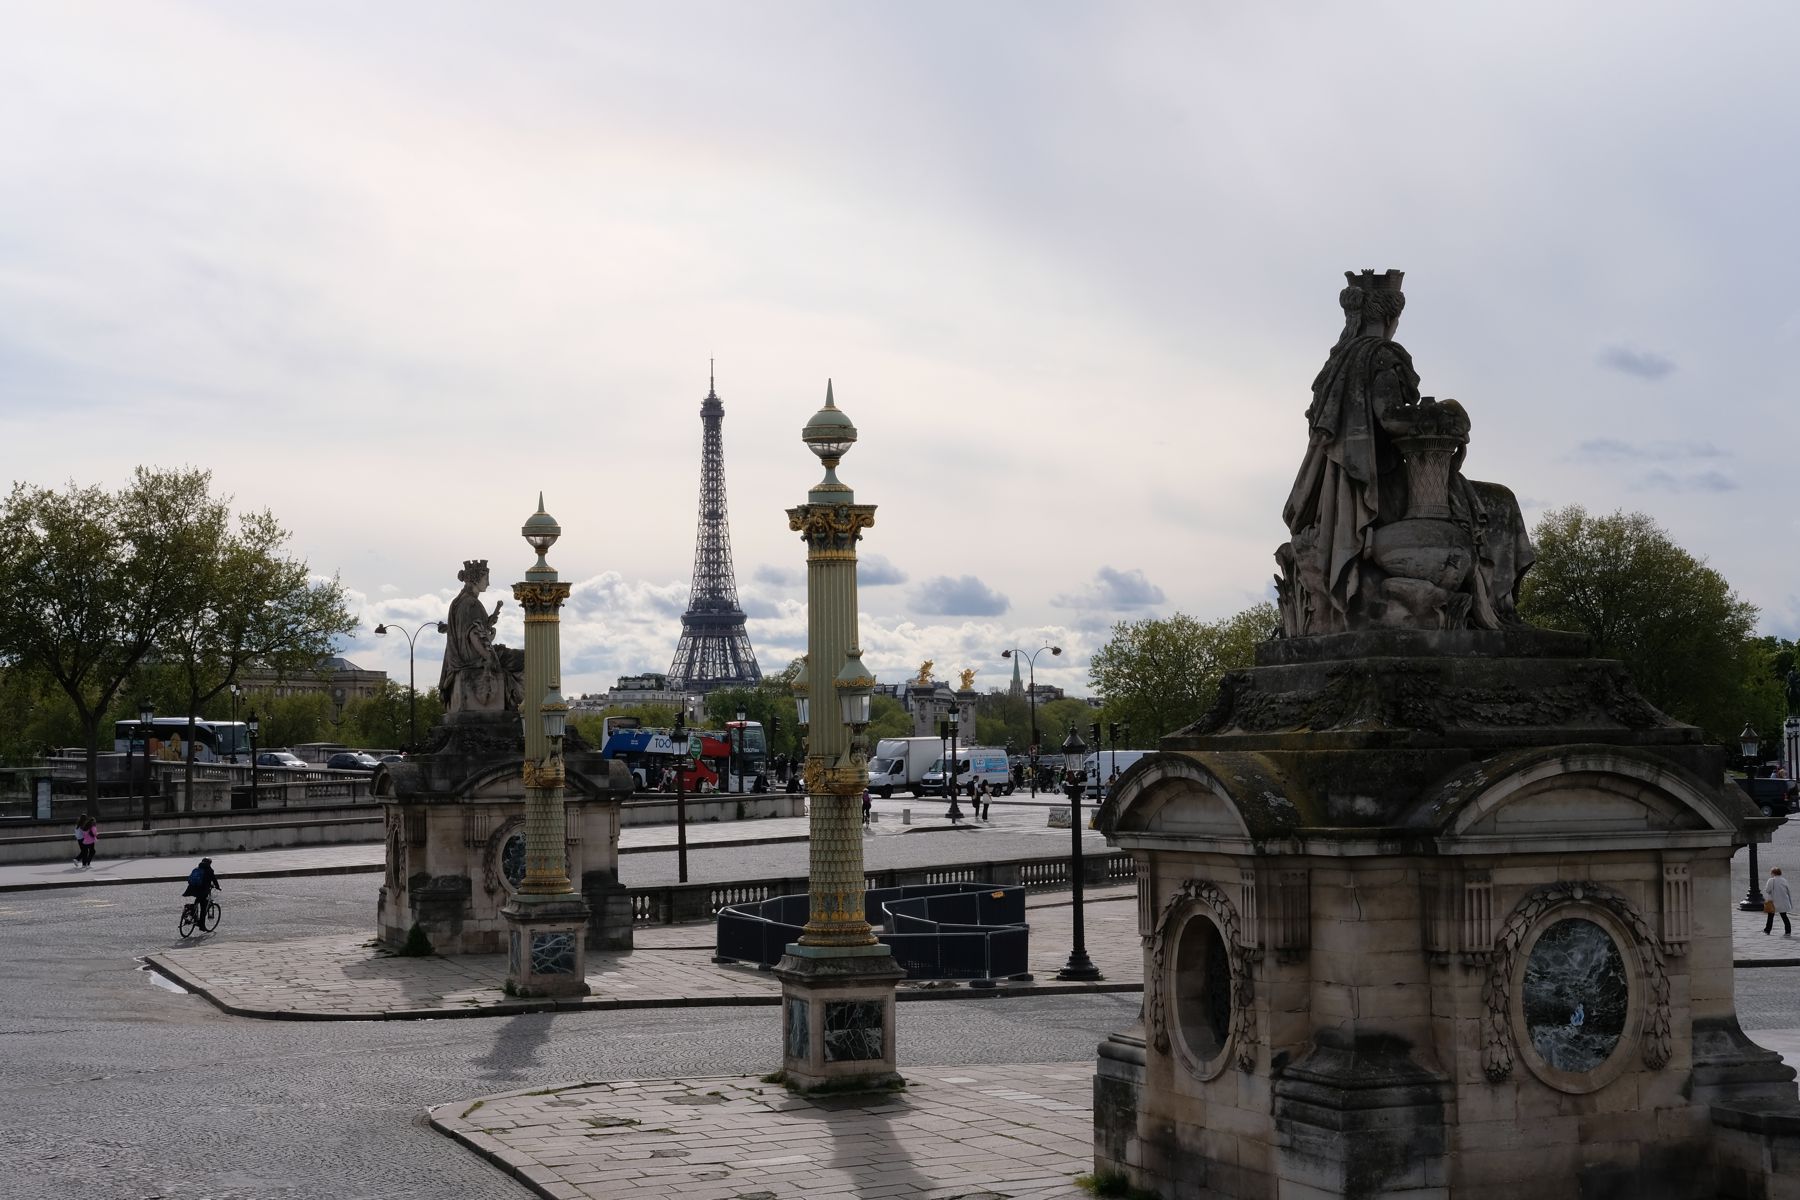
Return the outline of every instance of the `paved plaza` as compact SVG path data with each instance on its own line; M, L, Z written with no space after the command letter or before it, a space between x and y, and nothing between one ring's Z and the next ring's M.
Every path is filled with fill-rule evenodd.
M288 940L271 946L200 937L188 946L149 956L150 965L234 1015L295 1019L385 1019L510 1015L530 1011L717 1005L774 1005L781 989L772 974L753 965L715 965L712 923L694 925L641 927L635 931L636 949L627 953L591 953L588 957L589 996L555 1000L517 1000L502 993L507 966L503 955L400 957L376 947L367 934L343 934ZM946 980L902 984L900 999L994 998L1000 994L1142 989L1142 970L1133 888L1113 887L1092 892L1085 912L1089 955L1107 978L1101 983L1062 983L1053 977L1067 959L1072 941L1071 909L1067 892L1028 897L1033 979L983 991Z
M984 1197L1029 1200L1086 1196L1072 1181L1091 1170L1091 1066L1086 1063L1036 1066L944 1067L909 1070L903 1092L804 1099L756 1078L620 1081L514 1093L432 1108L431 1124L556 1200L678 1196L688 1200L919 1198Z

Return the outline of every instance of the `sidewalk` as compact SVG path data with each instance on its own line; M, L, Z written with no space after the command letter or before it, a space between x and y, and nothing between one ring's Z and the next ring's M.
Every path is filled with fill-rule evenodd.
M146 960L164 975L233 1015L288 1020L362 1020L505 1016L534 1011L778 1004L781 986L771 973L749 964L713 964L714 925L640 926L633 952L589 954L587 979L591 995L563 1000L518 1000L502 993L507 966L503 955L399 957L379 948L367 934L334 935L266 944L197 939L189 946L148 956ZM1033 980L977 990L953 981L909 981L900 987L900 1000L993 998L1002 995L1142 990L1142 952L1136 933L1135 889L1129 886L1089 890L1085 924L1089 955L1106 978L1099 983L1062 983L1054 975L1067 961L1073 935L1068 893L1046 893L1028 897Z
M0 892L184 881L197 856L106 859L106 839L102 834L100 857L85 871L70 861L0 866ZM378 841L327 846L212 854L215 869L222 878L260 878L381 872L385 863L385 847ZM687 834L690 849L716 849L808 841L808 817L689 823ZM878 820L869 827L874 836L934 833L951 829L942 801L896 799L875 802ZM992 821L980 824L985 829L1051 833L1051 845L1067 845L1067 832L1047 828L1047 802L995 801ZM620 836L620 854L673 851L679 839L674 825L624 826ZM902 823L908 809L914 823Z
M909 1086L898 1092L802 1098L751 1077L585 1083L438 1106L428 1111L432 1126L482 1155L542 1196L563 1200L679 1197L683 1200L770 1200L800 1196L815 1200L1011 1197L1015 1200L1068 1200L1088 1196L1072 1180L1092 1170L1091 1062L1012 1066L902 1068Z

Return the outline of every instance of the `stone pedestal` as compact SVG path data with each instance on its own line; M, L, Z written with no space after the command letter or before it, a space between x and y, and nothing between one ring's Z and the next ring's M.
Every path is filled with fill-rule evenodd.
M799 1091L878 1088L900 1084L895 1049L895 987L905 974L886 945L816 948L793 944L774 971L782 984L783 1024L783 1080Z
M589 918L589 907L579 894L540 897L520 892L502 910L508 926L508 994L524 997L551 997L587 994L590 990L585 981L585 933Z
M1725 780L1723 752L1643 701L1618 663L1588 658L1582 638L1533 631L1372 631L1269 642L1254 669L1227 675L1216 709L1121 777L1111 834L1137 858L1145 986L1143 1023L1102 1046L1095 1082L1095 1168L1165 1197L1668 1197L1727 1195L1759 1137L1787 1136L1754 1114L1793 1111L1794 1072L1740 1031L1733 1006L1731 854L1762 830L1742 792Z
M524 793L521 752L445 753L419 756L376 772L375 790L386 811L386 875L379 899L378 936L383 944L395 950L405 945L411 927L417 922L438 954L507 954L510 949L505 909L524 880ZM567 868L586 906L584 949L594 951L631 950L633 929L630 894L618 879L619 810L633 783L624 765L581 752L567 757L570 796L565 799Z

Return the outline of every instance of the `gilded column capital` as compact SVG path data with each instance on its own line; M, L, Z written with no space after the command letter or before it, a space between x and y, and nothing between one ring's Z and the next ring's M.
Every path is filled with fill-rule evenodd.
M808 504L788 510L791 531L800 532L813 557L853 557L855 544L860 539L862 530L873 526L875 506L850 504Z
M804 782L808 794L818 796L832 795L836 796L859 797L867 784L866 758L858 751L852 754L848 762L834 764L828 758L813 756L806 760L803 769Z
M566 779L566 772L563 760L559 757L542 762L527 758L523 761L522 774L524 786L529 789L547 790L565 787Z
M560 581L528 581L513 584L513 595L528 613L554 612L571 593L572 583Z

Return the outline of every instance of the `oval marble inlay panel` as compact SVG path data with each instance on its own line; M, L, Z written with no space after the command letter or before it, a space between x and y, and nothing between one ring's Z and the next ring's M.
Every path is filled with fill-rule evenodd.
M1546 1065L1565 1072L1584 1073L1598 1068L1613 1054L1625 1030L1629 1004L1629 981L1622 955L1610 934L1593 920L1570 918L1555 922L1539 936L1527 959L1521 996L1524 1021L1532 1045Z

